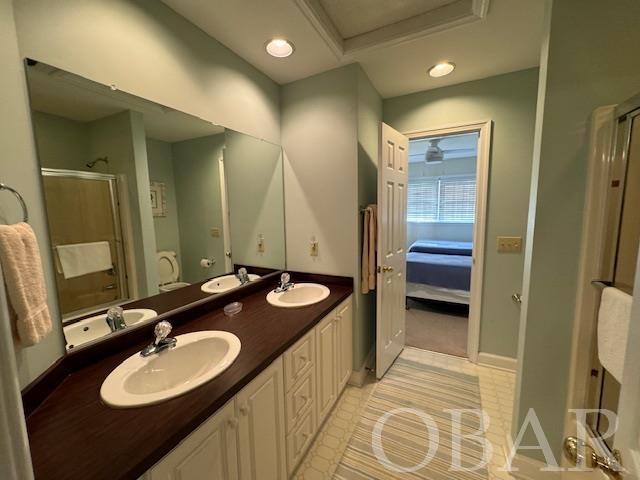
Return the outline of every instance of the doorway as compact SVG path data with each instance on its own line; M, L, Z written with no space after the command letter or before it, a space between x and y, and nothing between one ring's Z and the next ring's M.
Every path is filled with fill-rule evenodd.
M406 133L409 140L406 226L407 230L406 301L406 344L420 349L477 360L478 350L485 226L490 132L490 122L477 123Z

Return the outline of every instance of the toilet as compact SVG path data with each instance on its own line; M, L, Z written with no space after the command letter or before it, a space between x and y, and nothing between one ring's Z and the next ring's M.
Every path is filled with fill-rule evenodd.
M188 286L190 283L178 282L180 271L175 252L171 251L161 251L157 253L159 284L159 292L167 292Z

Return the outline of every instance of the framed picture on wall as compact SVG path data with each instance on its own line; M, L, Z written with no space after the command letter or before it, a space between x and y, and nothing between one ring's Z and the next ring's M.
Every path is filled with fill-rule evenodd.
M165 190L165 184L162 182L151 182L150 186L151 198L152 213L154 217L165 217L167 213Z

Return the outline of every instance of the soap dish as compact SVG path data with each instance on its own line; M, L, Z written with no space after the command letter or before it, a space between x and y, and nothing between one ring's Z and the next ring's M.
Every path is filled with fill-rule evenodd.
M230 317L242 311L243 305L241 302L232 302L224 307L224 314Z

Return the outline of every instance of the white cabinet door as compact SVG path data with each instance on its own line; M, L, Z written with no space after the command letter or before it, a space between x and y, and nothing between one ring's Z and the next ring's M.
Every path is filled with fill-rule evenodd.
M145 480L203 480L207 479L216 480L238 480L237 446L236 433L237 423L233 399L182 442L151 469L145 476Z
M346 385L351 375L352 371L352 300L349 299L338 308L336 315L337 353L337 395L338 397Z
M337 338L336 331L335 312L329 315L318 324L316 333L317 387L317 416L318 426L320 426L333 406L337 397L337 370L336 366L337 358L337 351L336 342Z
M236 396L237 415L239 420L238 453L240 460L240 479L245 480L276 480L285 479L287 475L285 441L283 364L282 356L275 361Z

